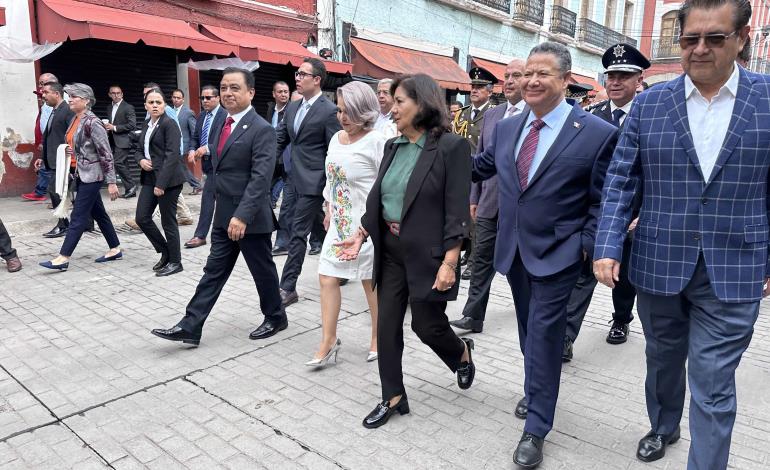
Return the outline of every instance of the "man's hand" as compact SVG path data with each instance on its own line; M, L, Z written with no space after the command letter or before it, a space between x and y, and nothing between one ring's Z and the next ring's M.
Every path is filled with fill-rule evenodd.
M610 288L614 288L615 282L619 282L619 277L620 263L616 260L609 258L604 258L593 261L593 270L595 276L599 282Z
M247 224L240 219L236 217L232 217L229 224L228 229L228 237L234 241L238 241L242 239L245 235Z
M770 277L767 277L765 283L763 291L763 297L768 297L766 296L770 295Z
M149 172L153 170L152 162L150 160L146 159L141 159L139 162L140 167L144 170Z
M637 226L639 219L637 216L629 225L628 230L628 232L630 232L634 230Z
M39 158L35 160L34 164L34 168L37 172L38 171L43 167L43 163L42 159Z
M104 127L109 131L115 131L116 127L113 124L109 123L104 123Z
M470 214L471 218L475 223L476 219L476 216L478 205L476 204L471 204L470 207Z
M115 183L111 183L109 184L108 185L108 191L111 201L115 201L119 197L119 193L117 185Z
M192 150L191 149L188 153L187 159L190 164L194 164L196 159L196 152Z
M208 151L208 147L206 146L200 146L195 152L196 159L197 158L203 158L206 154Z
M165 194L165 190L158 187L154 187L153 192L156 197L161 197Z

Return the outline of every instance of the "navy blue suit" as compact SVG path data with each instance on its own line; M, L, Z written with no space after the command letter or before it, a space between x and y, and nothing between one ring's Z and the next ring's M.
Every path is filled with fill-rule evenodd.
M200 216L194 234L196 238L206 239L211 225L215 208L215 191L213 179L213 170L210 153L203 156L202 163L202 169L206 177L202 194ZM201 138L203 130L203 125L207 112L203 111L199 115L196 122L190 142L190 150L197 150L201 145ZM223 107L219 106L210 123L209 140L213 137L213 132L214 128L221 129L227 116L227 112Z
M617 140L617 128L575 106L569 113L563 127L523 191L519 181L515 151L518 138L526 131L527 113L497 122L492 140L486 143L485 151L474 158L473 181L486 179L497 174L499 195L499 234L495 248L495 269L506 274L512 289L518 323L520 345L524 356L525 370L524 390L529 409L524 430L544 438L552 427L559 386L563 340L566 327L566 305L586 253L592 254L602 186L608 163Z
M727 467L732 429L736 412L735 371L751 339L766 276L770 276L770 262L768 258L770 194L770 126L770 77L752 73L738 67L738 81L732 115L714 117L729 120L728 130L708 180L704 179L690 126L685 95L685 75L638 95L626 121L606 179L595 259L610 258L620 262L625 229L632 216L634 194L638 187L643 191L639 220L634 236L630 264L630 279L637 288L637 307L646 338L647 377L645 387L648 414L653 432L669 435L680 425L685 395L685 361L689 364L691 442L688 469L723 469Z

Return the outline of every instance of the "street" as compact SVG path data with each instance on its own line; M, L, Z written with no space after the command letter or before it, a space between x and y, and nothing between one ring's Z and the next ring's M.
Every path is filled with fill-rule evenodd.
M338 363L317 371L305 367L321 338L316 256L307 256L298 288L300 302L288 308L289 328L268 340L250 341L247 334L261 322L256 289L241 259L205 327L199 349L164 341L148 333L153 328L173 326L181 317L201 275L209 246L183 252L184 273L159 279L150 271L156 257L144 235L119 227L124 260L100 265L92 261L106 250L100 234L85 234L66 273L46 272L36 262L52 258L63 239L42 239L37 232L13 233L13 241L25 266L19 274L0 273L0 469L131 468L169 469L259 468L274 469L514 469L511 457L524 424L512 412L522 393L523 370L510 291L502 275L495 280L483 334L474 334L477 372L474 386L465 393L457 387L455 377L405 324L404 374L412 413L393 417L386 427L367 431L360 422L381 398L376 363L366 363L371 322L359 282L342 287L343 303L338 335L342 342ZM668 449L665 459L647 465L635 459L637 441L649 430L644 401L644 341L638 319L632 323L629 342L612 347L604 341L611 315L609 290L599 285L575 348L575 359L564 366L554 429L546 440L544 469L682 469L685 465L689 443L686 408L682 424L682 439ZM738 371L738 408L730 460L731 469L770 468L770 329L769 306L764 302L750 348ZM448 306L450 320L460 316L469 283L463 280L460 299ZM183 241L191 237L193 226L180 227ZM285 257L277 258L279 273Z

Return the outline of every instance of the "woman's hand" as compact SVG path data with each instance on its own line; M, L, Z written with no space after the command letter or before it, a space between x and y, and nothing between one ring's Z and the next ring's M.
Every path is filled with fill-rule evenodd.
M363 236L359 230L354 235L334 244L336 246L343 248L337 255L338 259L345 261L355 260L357 258L364 240Z
M157 187L154 187L153 192L155 196L160 197L164 195L165 193L166 192L162 189Z
M108 191L111 201L115 201L119 197L119 193L118 189L117 184L113 183L109 183L111 184L108 184Z
M324 212L325 214L323 222L324 230L327 231L329 230L331 216L327 206Z
M453 287L456 281L456 271L448 264L443 261L438 270L432 289L442 292L447 291Z
M141 159L139 162L141 168L146 171L152 171L153 167L151 161L147 159Z

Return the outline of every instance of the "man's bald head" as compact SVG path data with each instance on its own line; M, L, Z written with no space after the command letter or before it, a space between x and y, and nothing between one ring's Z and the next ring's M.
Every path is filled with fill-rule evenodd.
M504 77L504 94L509 103L514 104L518 103L522 98L521 91L518 83L523 75L526 62L525 60L516 58L510 61L506 67Z

